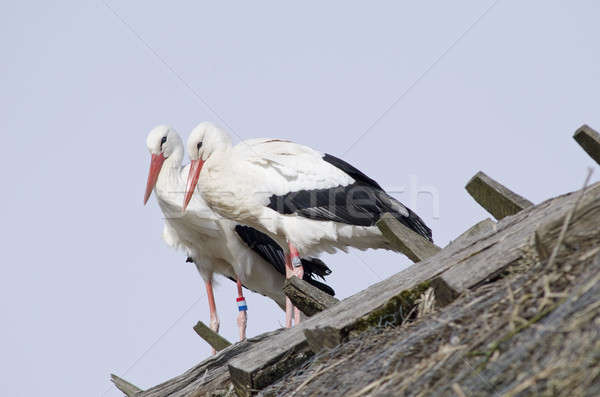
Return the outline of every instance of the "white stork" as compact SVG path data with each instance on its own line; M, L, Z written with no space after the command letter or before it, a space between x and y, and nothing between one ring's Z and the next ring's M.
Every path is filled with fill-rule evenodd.
M198 125L192 132L188 140L187 147L191 162L184 208L192 197L197 185L208 206L224 217L257 229L268 234L286 251L286 266L301 278L303 271L299 257L355 247L362 250L370 248L393 249L375 225L380 216L386 212L393 214L398 220L416 232L431 240L431 230L415 213L385 192L378 183L351 165L338 158L289 141L263 138L244 141L234 146L226 132L211 123L206 122ZM296 318L298 322L298 312L295 308Z
M154 189L160 207L165 217L163 236L168 245L185 250L190 260L194 262L206 285L210 312L210 327L218 333L219 323L214 298L212 282L214 273L221 274L237 282L238 296L236 300L239 308L238 323L240 334L240 339L244 340L247 318L247 307L242 292L242 286L273 299L280 307L284 308L286 298L281 290L285 279L285 260L283 250L269 237L251 228L237 224L216 214L206 206L200 195L190 201L187 212L183 213L182 206L182 197L190 166L182 167L184 151L183 142L175 130L166 126L158 126L151 131L147 138L147 147L152 157L144 199L144 205ZM313 275L324 276L330 273L329 269L320 259L301 259L310 272L304 279L328 293L333 295L333 290L326 285L313 279Z

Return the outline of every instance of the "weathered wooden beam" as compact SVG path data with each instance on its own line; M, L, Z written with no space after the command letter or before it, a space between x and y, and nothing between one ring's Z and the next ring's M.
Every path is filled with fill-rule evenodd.
M139 393L143 391L136 386L125 380L117 376L118 375L110 374L111 380L116 387L128 397L135 397Z
M295 276L285 281L283 289L284 294L289 297L293 304L307 316L311 316L332 306L340 302L339 300Z
M205 340L211 347L217 351L223 350L232 344L223 337L211 329L201 321L199 321L193 328L197 334Z
M434 292L437 297L439 284L433 285L427 279L421 282L418 277L407 282L406 288L385 300L377 302L373 297L378 292L373 290L363 296L364 300L372 305L369 309L352 313L354 317L344 319L342 322L330 322L326 324L306 327L304 334L311 350L316 353L324 349L331 349L343 342L349 336L355 333L359 333L366 329L373 327L382 327L399 325L408 319L416 305L418 300L429 287L434 287ZM387 288L379 283L379 288Z
M276 381L288 373L301 365L314 355L310 350L306 341L302 338L302 334L299 325L285 331L288 335L283 338L274 338L265 342L263 345L266 349L253 349L243 356L231 361L229 365L229 369L230 377L237 395L241 397L249 397L255 394L257 390L262 389ZM282 347L281 342L285 343L283 355L279 355L273 352ZM253 370L248 371L249 366L253 366ZM241 361L247 365L240 365Z
M495 231L497 223L490 218L486 218L471 227L449 243L447 247L458 244L463 244L470 241L476 241L481 238Z
M184 373L176 377L140 393L137 397L178 397L233 396L231 380L229 374L228 363L234 358L245 353L253 346L262 341L267 340L283 330L280 329L272 332L265 333L255 337L246 339L218 352Z
M443 285L436 291L436 297L440 296L441 288L451 287L451 291L461 291L489 277L494 273L494 269L502 269L520 259L523 254L522 248L531 242L531 235L543 224L563 218L572 206L577 195L564 195L523 211L509 220L498 222L496 230L475 241L465 239L449 246L434 256L424 260L417 266L412 266L346 299L324 311L316 314L296 326L253 346L248 352L229 361L230 376L238 394L242 396L249 396L257 390L261 390L300 365L320 349L335 346L353 334L371 327L399 324L408 317L410 307L423 292L436 284ZM600 184L596 184L586 192L586 200L600 201ZM458 269L458 275L475 275L470 279L442 277L450 269ZM441 303L453 300L449 298L439 298ZM456 285L450 285L454 279L460 281ZM440 282L434 282L436 278L440 278Z
M600 164L600 133L599 133L587 125L583 125L576 131L573 137L577 142L586 152L589 156L599 164Z
M469 193L481 206L498 220L517 213L526 208L533 206L533 203L510 190L481 171L479 171L467 184L465 188Z
M541 238L540 236L540 232L536 230L533 237L534 239L534 246L538 255L538 256L541 261L544 261L550 257L550 253L548 249L544 243L543 243Z
M442 307L452 302L468 289L480 283L486 278L493 274L495 274L506 267L510 263L501 261L494 261L489 263L483 262L476 267L462 266L460 262L456 265L438 275L431 281L436 293L436 301L438 307ZM452 242L448 246L450 247L455 244L464 246L477 241L497 231L497 223L488 218L484 220L479 222L464 232ZM493 245L483 245L481 249L472 255L483 254Z
M401 252L414 262L419 262L434 255L442 249L435 245L422 236L412 230L401 223L389 213L384 213L376 224L382 233L394 248Z
M487 237L496 231L498 224L489 218L486 218L468 229L447 245L444 249L451 249L454 247L464 247L474 243L483 238ZM433 278L430 282L435 294L435 303L438 308L448 305L458 297L462 291L457 290L449 285L445 278L445 272ZM464 276L469 277L468 271Z
M505 261L491 260L493 255L498 255L497 250L491 249L492 246L483 246L481 250L477 253L480 259L477 266L473 266L465 262L459 262L455 265L438 276L454 293L459 294L469 289L477 286L497 276L509 265L521 259L522 255L511 262ZM555 246L564 223L564 216L559 217L549 217L541 222L521 244L521 250L535 250L538 254L540 260L544 261L549 255L548 247ZM571 221L569 232L577 234L579 229L590 230L598 230L591 226L600 220L600 205L598 201L599 186L597 184L595 190L596 197L588 198L579 208L575 214L586 214L575 221ZM566 212L572 211L575 204L572 199L571 208L565 207ZM577 194L570 196L576 199Z

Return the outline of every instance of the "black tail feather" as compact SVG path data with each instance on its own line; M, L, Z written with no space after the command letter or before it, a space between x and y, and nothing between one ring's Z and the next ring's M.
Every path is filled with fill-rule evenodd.
M308 283L331 296L335 296L335 292L331 287L326 284L319 281L313 278L309 275L305 273L303 279L304 281L308 282Z
M283 251L276 242L267 235L247 226L237 225L235 230L245 244L269 263L280 273L285 275L285 255ZM334 296L334 290L325 284L315 280L313 276L317 276L324 280L324 277L331 274L331 269L321 260L317 258L310 258L306 259L301 259L304 270L304 280L316 287L329 294Z
M302 258L301 260L304 270L305 274L315 275L319 277L324 281L326 276L330 275L332 271L323 261L318 258L314 258Z
M432 231L417 214L407 207L405 208L408 210L409 216L407 217L403 216L403 215L396 212L390 212L398 221L414 231L424 237L431 242L433 242Z
M377 192L376 191L377 205L381 216L384 213L389 213L395 217L398 221L415 232L421 235L433 243L432 235L432 231L416 213L382 190Z

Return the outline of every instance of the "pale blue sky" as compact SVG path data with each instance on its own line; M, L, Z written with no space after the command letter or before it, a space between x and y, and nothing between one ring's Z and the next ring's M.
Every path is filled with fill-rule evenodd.
M583 122L600 130L600 24L600 4L596 1L472 1L375 2L304 2L291 6L276 2L188 2L126 1L2 2L0 45L2 50L0 104L2 138L2 276L0 280L0 387L3 396L56 395L120 396L107 380L112 371L145 389L188 369L208 355L210 350L191 330L197 319L208 320L208 309L201 279L182 254L172 251L161 241L162 217L154 199L144 208L142 200L149 160L145 145L146 133L158 123L171 124L185 137L199 121L210 120L226 126L241 139L265 136L288 138L346 159L391 190L401 190L414 174L420 186L433 186L439 193L439 218L434 220L431 197L420 195L415 209L433 228L435 241L441 246L487 215L465 192L464 185L479 168L534 202L580 187L591 161L570 137ZM374 251L323 257L335 271L329 282L343 298L405 267L410 261L396 254ZM250 335L273 329L283 322L283 313L262 297L248 294ZM235 341L235 289L223 280L216 296L224 336ZM397 197L408 203L408 193Z

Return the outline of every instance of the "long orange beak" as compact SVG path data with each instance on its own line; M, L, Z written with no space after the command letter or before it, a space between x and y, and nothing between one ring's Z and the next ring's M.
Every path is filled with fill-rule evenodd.
M183 211L185 211L194 192L199 178L200 173L204 163L202 159L192 160L190 164L190 168L188 176L187 183L186 191L183 208Z
M166 160L162 153L160 154L152 154L146 189L144 197L144 206L148 200L157 181L158 176L164 161Z

